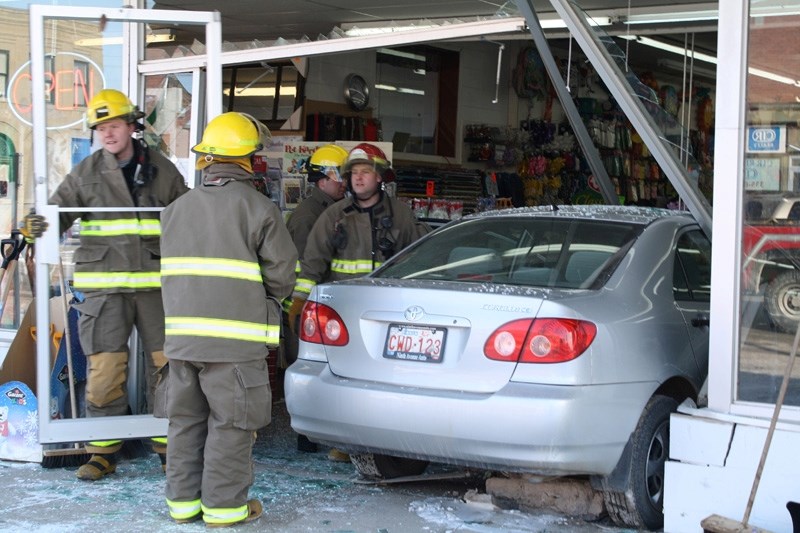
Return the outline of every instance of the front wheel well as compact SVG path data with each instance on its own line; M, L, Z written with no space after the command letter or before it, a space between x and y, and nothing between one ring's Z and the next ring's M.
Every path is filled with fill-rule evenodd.
M684 378L675 376L669 379L660 385L653 395L662 395L671 397L676 400L679 404L687 398L690 398L696 402L698 397L698 390L691 382Z
M598 490L608 489L619 490L623 490L629 484L631 452L631 441L630 437L627 443L614 470L608 476L591 476L592 485ZM686 398L690 398L697 403L698 391L687 379L679 377L672 377L663 383L653 392L653 396L666 396L672 398L679 404L683 402Z
M787 256L786 251L767 253L766 256L757 272L757 286L753 288L757 291L759 291L765 288L781 274L787 271L797 268L796 265L800 261L800 257Z

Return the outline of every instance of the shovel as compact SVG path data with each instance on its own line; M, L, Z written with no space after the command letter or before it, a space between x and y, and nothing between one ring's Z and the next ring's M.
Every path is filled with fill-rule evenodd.
M19 230L12 230L10 238L6 239L2 239L0 246L0 252L2 255L2 264L0 267L0 285L5 279L7 274L10 276L14 271L18 259L26 244L25 238ZM10 279L3 289L0 298L0 320L5 308L5 304L11 285Z

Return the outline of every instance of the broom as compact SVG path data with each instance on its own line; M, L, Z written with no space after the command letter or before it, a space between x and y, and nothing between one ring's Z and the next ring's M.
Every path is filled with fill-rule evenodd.
M768 533L767 531L749 524L750 516L770 445L781 409L783 404L800 342L800 322L797 327L792 348L783 377L777 400L774 409L751 490L743 518L741 522L714 514L702 520L701 523L704 533ZM790 514L793 509L789 506Z
M42 467L49 468L79 467L89 461L92 455L86 451L84 446L79 443L74 443L72 448L45 447L43 451ZM65 327L64 341L66 342L66 353L71 416L73 419L78 418L77 411L71 339L68 308L66 296L67 292L63 266L63 262L59 256L59 267L60 289L63 296L62 305ZM149 456L150 452L139 439L123 441L122 448L119 453L120 458L133 459Z
M66 354L71 418L77 418L77 406L75 390L75 380L73 370L73 366L71 337L67 299L67 291L62 260L59 256L59 269L60 289L62 297L62 313L65 326L64 337L66 344ZM80 443L75 442L72 448L43 448L42 468L59 468L73 466L80 466L87 462L91 456Z

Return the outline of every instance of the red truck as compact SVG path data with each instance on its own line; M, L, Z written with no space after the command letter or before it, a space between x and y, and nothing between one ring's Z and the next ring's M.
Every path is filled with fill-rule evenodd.
M768 194L748 195L745 205L745 224L743 234L743 275L745 294L763 295L765 308L774 325L783 331L794 332L800 319L800 194Z

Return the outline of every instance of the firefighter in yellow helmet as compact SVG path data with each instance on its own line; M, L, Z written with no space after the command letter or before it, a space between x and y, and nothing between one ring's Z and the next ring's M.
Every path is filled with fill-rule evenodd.
M201 143L192 148L198 155L197 169L202 170L202 183L162 212L162 277L166 327L165 352L169 361L156 394L159 400L166 389L166 414L169 419L166 499L171 519L182 523L202 518L208 526L221 527L254 520L262 514L261 502L247 497L253 480L252 449L256 431L271 421L271 395L267 364L268 348L279 345L281 301L290 295L294 283L297 254L278 207L255 188L251 156L268 141L269 131L251 116L230 111L214 118L206 127Z
M295 209L291 214L287 222L287 226L297 249L301 259L308 235L315 221L326 208L344 197L346 186L342 176L342 167L347 157L347 151L339 146L331 144L317 148L309 160L307 180L312 186L308 195Z
M103 147L86 158L71 170L49 199L49 203L65 208L80 208L85 210L60 212L59 223L61 231L66 231L80 217L80 245L75 253L74 289L86 296L83 301L75 305L81 313L78 326L82 349L87 354L86 417L126 415L130 412L126 380L128 372L128 340L135 324L146 354L147 410L152 413L156 371L166 363L163 350L164 338L164 319L160 286L160 226L158 211L134 211L135 207L160 208L167 206L188 190L178 169L165 157L134 136L144 128L138 121L144 115L122 92L112 89L104 89L97 93L87 105L86 123ZM115 471L122 440L88 442L86 448L93 456L77 470L77 477L84 480L96 480ZM41 236L44 227L35 223L37 215L27 215L22 231L32 238ZM154 438L154 448L164 463L166 456L165 438ZM120 211L94 212L93 208L120 208Z
M318 147L309 159L307 180L310 188L308 195L292 212L287 222L287 227L291 235L300 259L302 259L308 235L313 225L325 209L344 197L346 189L342 174L342 167L349 153L343 148L334 144ZM297 359L298 338L288 323L288 315L284 313L284 344L285 364L290 364ZM303 435L298 435L298 451L317 452L317 445L309 440ZM284 302L285 311L290 310L291 298ZM300 265L298 260L296 272L299 275Z

